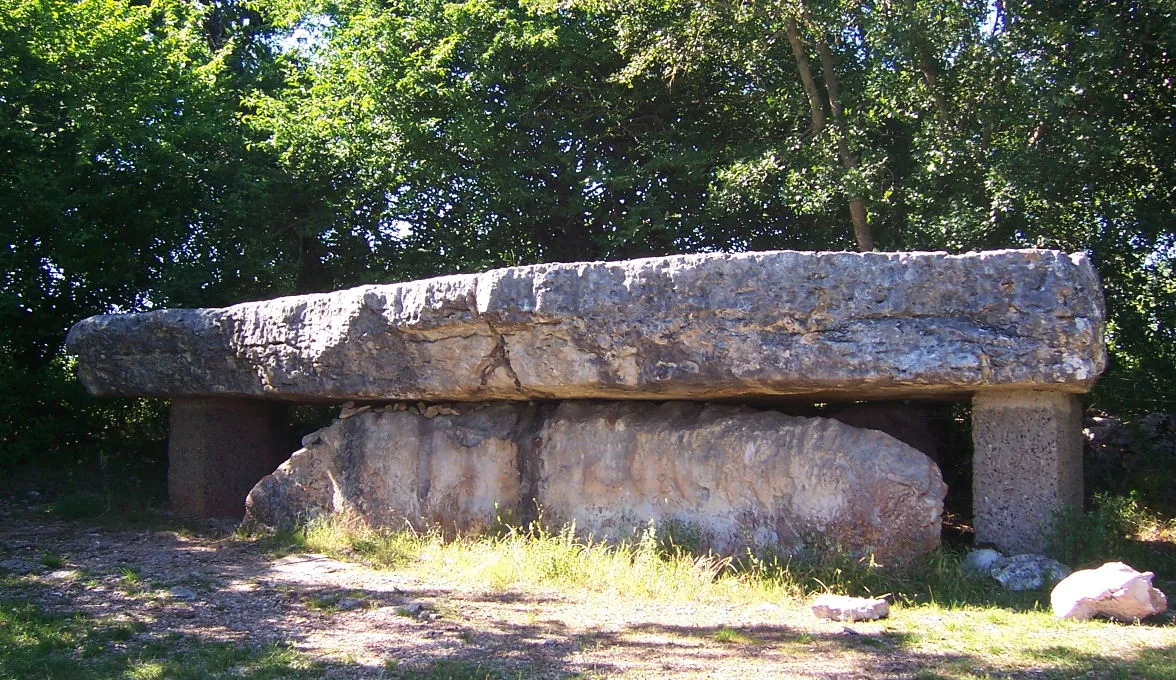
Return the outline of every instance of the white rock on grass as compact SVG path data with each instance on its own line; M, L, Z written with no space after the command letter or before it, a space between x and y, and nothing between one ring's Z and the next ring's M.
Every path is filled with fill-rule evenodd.
M1023 554L999 559L993 563L989 574L1007 590L1014 591L1036 590L1062 579L1071 574L1069 567L1043 555Z
M991 567L1004 556L998 551L991 549L977 549L969 552L965 558L963 563L963 567L966 572L973 574L977 574L990 575Z
M1129 622L1164 612L1167 608L1167 599L1163 592L1152 586L1153 573L1137 571L1128 565L1120 562L1110 562L1095 569L1081 570L1072 574L1057 585L1051 593L1051 605L1055 616L1065 619L1084 620L1097 616L1102 616L1118 621Z
M820 596L813 602L812 607L813 614L819 618L828 619L836 621L866 621L882 619L889 617L889 605L886 600L825 594Z

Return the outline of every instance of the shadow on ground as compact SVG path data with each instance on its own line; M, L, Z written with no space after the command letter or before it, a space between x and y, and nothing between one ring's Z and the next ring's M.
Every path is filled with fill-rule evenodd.
M349 580L348 566L320 556L266 556L255 542L141 526L109 526L53 521L28 512L0 515L0 599L0 678L58 678L69 680L108 678L390 678L442 680L632 677L969 678L1176 678L1176 646L1167 643L1143 649L1092 654L1066 646L1062 627L1058 642L1011 659L994 649L942 652L929 648L927 633L873 625L686 625L664 620L572 626L543 614L543 607L563 604L561 597L520 592L456 593L407 581L394 572L364 572L360 581ZM507 617L494 614L512 606L539 614ZM632 605L619 598L612 606L623 609Z

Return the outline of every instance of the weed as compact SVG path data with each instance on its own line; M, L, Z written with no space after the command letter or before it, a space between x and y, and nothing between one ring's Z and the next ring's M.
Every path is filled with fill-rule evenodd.
M147 589L147 584L137 569L131 566L121 566L118 570L120 575L118 579L119 583L119 587L123 592L132 595L138 594Z
M749 644L754 642L754 638L733 628L723 626L716 631L715 638L718 642L726 644Z
M138 584L143 580L137 569L131 566L119 566L120 578L123 583L130 585Z
M61 567L65 564L64 558L52 550L47 550L41 552L38 558L39 563L49 569L57 569Z

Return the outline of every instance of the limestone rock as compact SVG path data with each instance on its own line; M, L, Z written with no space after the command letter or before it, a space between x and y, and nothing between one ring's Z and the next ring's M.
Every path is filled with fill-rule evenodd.
M680 402L566 402L555 404L500 402L480 408L471 404L431 417L411 410L379 409L353 415L307 438L307 446L254 488L249 497L247 521L277 526L322 513L346 513L373 525L397 528L434 523L451 528L478 528L501 518L515 522L532 517L537 503L551 524L573 522L582 533L605 539L635 538L649 523L699 547L730 553L755 545L799 551L816 540L860 553L872 551L883 561L902 561L936 547L945 488L937 467L925 455L881 432L854 428L829 419L789 417L773 411Z
M690 255L628 261L539 265L241 304L223 309L181 309L85 319L71 330L66 345L78 356L79 376L93 394L137 396L231 395L297 399L458 401L598 398L707 399L799 394L856 398L966 395L989 386L1086 391L1105 365L1104 311L1098 278L1084 255L1038 249L949 255L944 253L782 252Z
M1152 586L1153 573L1149 572L1139 572L1122 562L1110 562L1097 568L1075 572L1055 586L1051 594L1051 606L1056 617L1067 619L1084 620L1097 616L1102 616L1124 622L1129 622L1167 611L1167 600L1163 592Z
M513 509L520 497L518 441L529 418L534 418L535 405L500 402L480 408L472 404L461 414L430 417L408 410L377 409L356 413L304 438L303 446L272 474L262 479L250 492L246 502L246 521L286 527L321 514L343 514L376 526L400 529L407 523L417 527L433 524L469 529L483 528L495 520L499 502Z
M811 607L813 614L819 618L837 621L868 621L881 619L889 617L889 606L887 600L824 594L815 599Z
M542 465L537 492L546 513L555 520L574 521L581 530L610 539L629 537L650 519L661 525L685 527L685 533L721 552L732 552L746 545L801 546L818 537L859 553L873 551L881 560L924 553L938 545L942 504L946 490L937 467L928 457L884 433L847 426L831 419L790 417L775 412L682 402L654 404L566 402L540 430Z
M1036 590L1067 577L1071 570L1063 564L1043 555L1029 554L1023 554L1010 557L1003 557L993 562L989 574L1007 590L1014 591Z
M177 586L171 587L168 591L169 596L173 599L180 600L194 600L197 596L195 591L187 587L178 584Z
M983 548L970 551L965 558L963 562L963 567L965 571L972 574L988 576L994 564L1004 556L1001 553L992 549Z

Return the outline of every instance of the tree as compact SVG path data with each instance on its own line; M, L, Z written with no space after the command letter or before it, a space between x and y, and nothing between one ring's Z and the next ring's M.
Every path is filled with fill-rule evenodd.
M118 0L1 0L0 13L0 233L3 239L0 326L5 401L0 406L0 463L86 442L105 428L117 427L111 408L84 400L60 348L66 331L75 321L95 313L140 310L156 306L224 303L293 290L295 278L287 241L273 222L289 214L275 188L291 184L277 163L250 148L247 131L239 122L241 89L254 90L264 69L243 61L245 37L234 33L221 48L203 31L209 17L225 8L168 0L140 3ZM312 195L295 188L285 194Z

